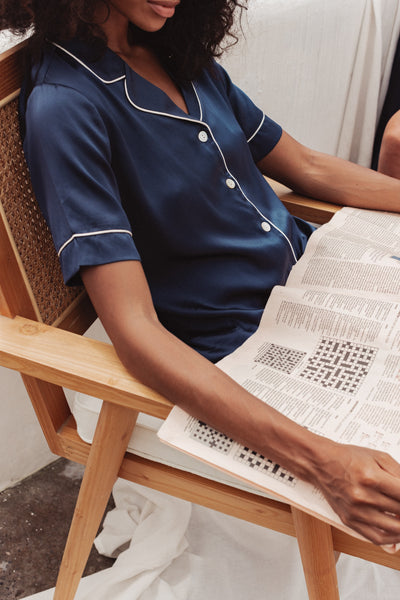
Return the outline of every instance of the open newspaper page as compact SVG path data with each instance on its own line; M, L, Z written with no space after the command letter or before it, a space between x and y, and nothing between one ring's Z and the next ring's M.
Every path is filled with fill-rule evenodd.
M274 289L267 304L258 330L236 351L222 360L218 366L249 391L287 416L312 431L340 442L362 445L388 452L400 462L400 215L345 208L338 212L331 221L313 234L302 258L293 269L286 286ZM343 525L317 488L298 479L274 462L242 446L175 407L159 432L161 440L255 485L355 535L353 531Z
M362 295L383 300L385 297L400 300L400 278L399 274L400 258L400 215L359 209L343 208L326 224L315 231L311 237L302 258L292 270L285 287L299 287L318 290L347 291L355 297Z

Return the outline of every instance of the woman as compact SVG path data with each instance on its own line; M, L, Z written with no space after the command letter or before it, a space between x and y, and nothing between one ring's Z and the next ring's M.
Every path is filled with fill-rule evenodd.
M264 173L304 194L335 203L396 211L400 211L400 181L307 149L286 134L233 85L226 73L213 60L232 27L234 10L241 8L238 0L86 0L66 2L39 0L34 4L4 0L2 26L25 30L33 24L35 33L32 50L35 56L26 98L26 133L24 146L36 194L52 231L67 283L82 281L125 367L184 409L244 444L282 464L294 474L318 486L343 522L377 544L390 544L400 541L400 465L383 453L332 442L303 429L244 390L212 364L231 351L255 330L272 286L284 282L291 267L303 250L311 228L289 216L263 178Z

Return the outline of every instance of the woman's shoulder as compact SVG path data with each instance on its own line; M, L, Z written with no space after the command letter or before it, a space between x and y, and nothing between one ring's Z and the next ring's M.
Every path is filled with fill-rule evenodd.
M90 61L81 48L79 53L76 44L71 43L62 45L49 42L45 44L39 61L32 65L29 84L24 87L25 98L20 102L20 106L26 106L26 116L29 120L31 117L43 123L66 116L71 119L76 118L79 114L87 116L99 115L102 111L104 86L103 80L104 70L101 59L96 61ZM94 69L99 70L99 75Z
M40 61L33 65L31 72L31 79L34 88L41 86L48 86L54 88L61 88L58 96L62 95L63 90L71 90L63 92L68 95L72 90L87 97L96 97L96 92L100 92L105 84L119 79L123 79L125 75L123 65L117 56L114 61L107 52L99 53L94 53L91 45L79 40L72 40L64 43L47 42L44 46Z
M229 96L230 91L233 85L233 83L228 73L222 65L214 59L213 59L209 66L203 70L197 81L200 85L204 86L208 89L219 93L225 96Z
M48 48L43 52L40 62L32 67L30 86L23 86L20 99L20 114L23 125L22 130L40 131L42 135L57 136L60 128L64 126L64 122L70 122L71 126L87 120L101 122L99 107L101 103L98 93L86 76L66 61L61 59L52 48Z

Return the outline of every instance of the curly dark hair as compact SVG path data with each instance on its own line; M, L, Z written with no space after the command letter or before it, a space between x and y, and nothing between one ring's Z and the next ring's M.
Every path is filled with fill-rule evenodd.
M163 28L155 33L147 33L131 25L131 38L134 43L146 44L154 50L163 64L177 80L181 81L193 79L205 67L211 64L212 58L220 56L224 49L237 41L234 27L235 23L234 14L236 9L246 9L247 0L181 0L174 17L168 20ZM106 49L107 41L101 28L94 20L94 13L99 0L0 0L0 29L11 29L14 33L23 34L32 31L30 42L30 52L37 55L46 40L61 41L75 37L89 41L99 49L99 54ZM106 4L108 0L100 0Z

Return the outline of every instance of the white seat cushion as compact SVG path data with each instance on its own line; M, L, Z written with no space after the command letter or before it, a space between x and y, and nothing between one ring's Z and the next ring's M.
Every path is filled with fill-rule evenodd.
M272 497L254 488L242 481L229 475L161 442L157 436L157 432L163 421L155 417L140 413L132 436L128 445L128 451L136 455L182 470L247 491L253 492L266 497ZM77 423L77 430L79 435L84 441L91 443L93 438L102 401L94 397L79 393L67 393L71 410Z

